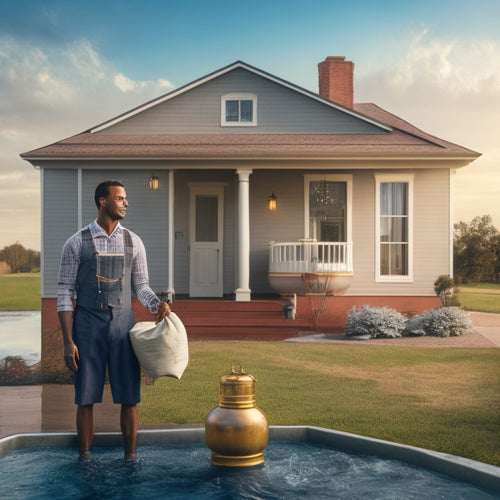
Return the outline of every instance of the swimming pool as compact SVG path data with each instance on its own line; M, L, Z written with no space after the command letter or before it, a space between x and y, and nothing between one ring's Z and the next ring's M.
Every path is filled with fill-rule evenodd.
M423 498L498 498L500 491L500 468L426 450L331 430L312 427L272 427L270 431L270 442L264 453L265 461L261 466L234 469L210 465L210 450L204 445L204 428L139 431L138 461L130 463L124 462L120 433L96 434L90 462L78 462L75 436L69 433L16 435L0 440L0 497L5 498L125 498L252 498Z

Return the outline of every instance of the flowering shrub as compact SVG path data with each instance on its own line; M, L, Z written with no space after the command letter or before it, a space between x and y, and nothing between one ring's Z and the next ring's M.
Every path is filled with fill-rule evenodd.
M386 307L372 307L365 305L361 308L354 306L348 315L345 334L349 336L370 336L370 338L390 338L401 337L405 327L406 318L394 309Z
M421 315L413 317L406 322L405 335L412 335L416 336L427 335L442 337L459 336L466 334L472 331L472 326L468 313L457 307L439 307L441 308L432 309Z

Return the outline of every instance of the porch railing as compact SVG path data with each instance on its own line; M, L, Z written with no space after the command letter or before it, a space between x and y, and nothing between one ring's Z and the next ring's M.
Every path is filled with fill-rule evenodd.
M312 240L301 240L297 242L277 242L271 241L269 244L269 273L331 273L348 272L352 273L352 242L319 242Z

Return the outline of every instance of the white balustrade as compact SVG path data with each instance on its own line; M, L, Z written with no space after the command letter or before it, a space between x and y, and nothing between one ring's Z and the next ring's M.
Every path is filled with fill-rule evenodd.
M298 242L275 242L273 241L269 243L269 273L330 273L347 272L352 273L352 242L318 242L310 240L303 240Z

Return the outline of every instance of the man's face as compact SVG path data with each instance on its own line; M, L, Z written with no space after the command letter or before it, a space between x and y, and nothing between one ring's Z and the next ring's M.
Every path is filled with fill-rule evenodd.
M124 188L120 186L110 186L109 189L108 195L105 199L104 197L100 198L101 206L104 210L107 215L113 220L121 220L125 217L126 211L128 204L126 197L126 192Z

